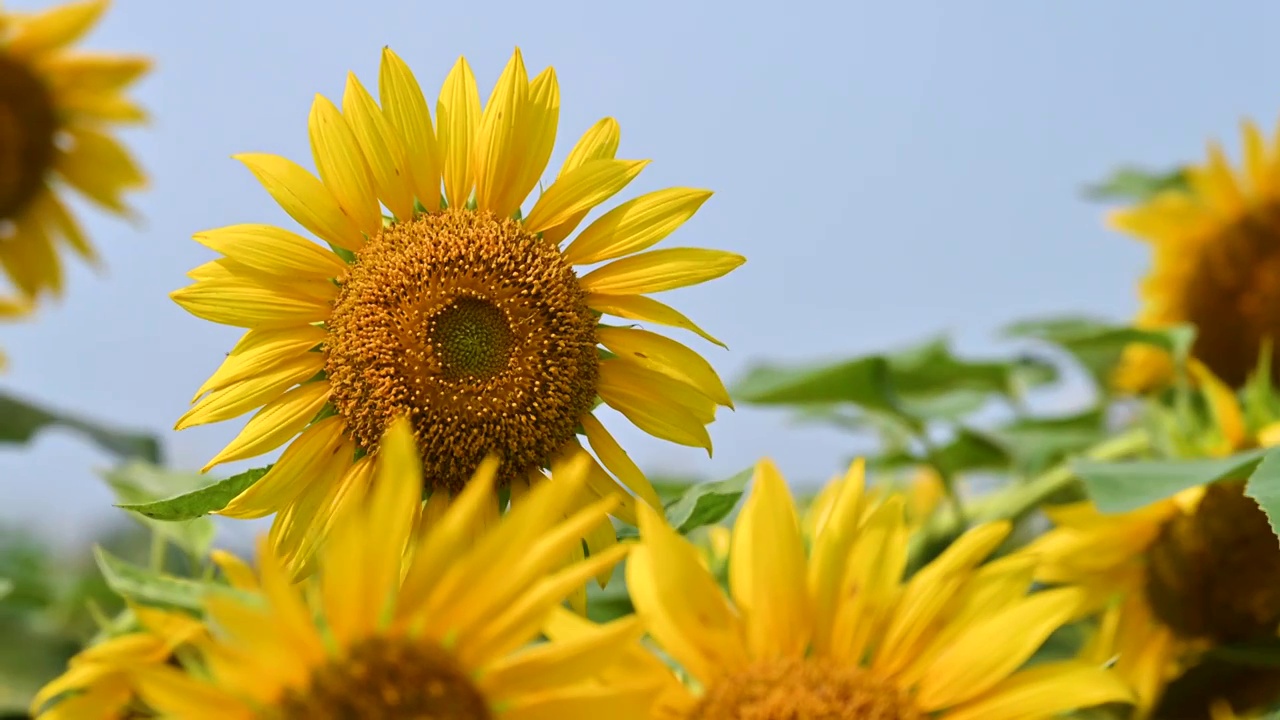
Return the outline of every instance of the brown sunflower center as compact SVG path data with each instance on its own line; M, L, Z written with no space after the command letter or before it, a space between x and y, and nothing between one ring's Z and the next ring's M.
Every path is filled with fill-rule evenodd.
M1210 484L1194 513L1180 515L1165 523L1147 555L1147 598L1156 615L1174 631L1186 638L1209 638L1220 644L1274 636L1280 620L1280 544L1256 501L1244 495L1243 480Z
M314 670L306 688L286 691L278 704L280 720L403 720L411 718L450 720L491 720L492 715L483 695L447 652L436 646L373 637L353 647L346 655Z
M55 155L56 115L52 98L43 81L20 61L6 55L0 49L0 221L16 218L41 189L45 175L52 165Z
M1220 230L1216 237L1208 239L1200 257L1196 258L1195 274L1186 296L1188 318L1198 327L1193 353L1224 381L1235 387L1241 386L1256 367L1264 339L1280 340L1280 205L1257 207ZM1280 378L1280 367L1275 367L1276 376Z
M461 490L487 452L497 452L503 459L500 481L506 482L542 465L573 436L581 416L592 408L598 371L594 316L574 273L553 244L523 231L518 222L472 211L447 210L389 226L368 242L345 278L328 327L326 371L333 390L332 402L361 446L371 453L391 421L405 414L411 419L424 460L425 477L431 489Z
M759 662L714 684L691 713L688 720L881 720L922 720L925 716L911 701L907 693L895 685L860 668L816 658L804 660L784 660Z

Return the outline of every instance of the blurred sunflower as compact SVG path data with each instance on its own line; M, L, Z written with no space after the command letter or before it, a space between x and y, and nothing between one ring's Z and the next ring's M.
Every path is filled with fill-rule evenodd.
M446 513L425 524L420 511L421 465L409 422L396 422L382 442L370 494L334 519L333 538L317 555L318 570L300 585L291 584L280 559L263 544L257 573L227 555L220 560L235 591L210 594L205 601L212 639L199 647L200 660L177 667L138 666L133 673L144 702L161 717L191 720L366 718L370 720L441 717L492 720L643 718L663 679L656 676L606 674L613 660L624 657L643 632L635 617L590 627L569 640L531 644L565 597L588 578L613 567L627 552L621 545L585 561L563 565L573 545L618 500L612 496L573 512L573 498L586 484L586 459L575 461L561 475L531 491L527 500L497 523L488 524L486 511L499 463L489 459Z
M131 674L137 667L169 663L179 647L198 642L206 636L201 621L186 615L133 605L131 609L140 626L137 631L121 634L84 650L71 659L67 671L41 689L31 702L30 713L35 720L122 720L147 716L138 698Z
M560 246L590 211L624 188L648 163L614 158L619 139L617 122L606 118L590 129L570 152L557 177L523 216L520 205L541 179L554 145L559 111L557 76L550 67L530 81L517 49L482 111L472 71L461 58L443 83L434 123L419 85L404 61L385 49L380 72L380 107L353 75L349 76L341 110L318 95L310 115L310 138L319 179L285 158L263 154L238 155L289 215L333 248L332 252L292 232L266 225L239 225L200 233L195 239L226 256L191 271L196 284L172 293L175 301L198 317L249 329L177 424L178 429L230 419L261 407L239 435L205 467L259 455L292 441L270 472L221 511L245 519L279 512L277 520L309 525L329 515L357 473L353 459L376 450L390 419L407 414L425 461L425 488L442 504L463 490L482 457L492 451L499 455L498 486L524 481L558 458L585 453L576 436L581 431L605 468L592 468L591 493L620 495L619 518L635 522L635 500L603 470L656 508L660 501L647 480L592 411L601 400L648 433L683 445L712 448L707 430L718 405L731 406L726 389L708 362L684 344L647 330L598 324L601 313L689 329L713 341L687 318L647 294L700 283L726 274L744 261L732 252L687 248L649 249L691 217L711 193L676 187L645 194L604 213L561 250ZM308 550L295 544L281 548L292 562ZM579 277L574 267L612 261Z
M1204 164L1187 169L1189 189L1164 191L1141 205L1112 213L1109 224L1151 243L1153 250L1152 270L1140 286L1142 306L1135 324L1152 329L1189 322L1199 331L1191 352L1228 384L1238 388L1255 365L1264 342L1280 339L1280 142L1266 140L1254 122L1243 122L1244 165L1233 169L1219 144L1210 142ZM1137 345L1129 347L1114 379L1120 388L1131 391L1143 391L1159 387L1171 379L1173 366L1167 354L1153 346Z
M89 0L65 4L33 14L0 11L0 269L22 296L33 299L45 291L60 295L63 281L57 244L60 240L85 259L95 261L94 250L55 190L63 182L95 203L119 215L129 214L123 195L146 184L144 175L124 148L108 132L112 125L144 121L144 112L123 93L150 68L150 60L137 56L71 50L67 48L90 30L108 6L107 0Z
M628 560L627 577L634 604L654 639L692 676L694 687L664 697L654 716L684 720L760 717L868 717L913 720L927 718L989 720L1050 718L1070 709L1127 700L1130 692L1107 669L1079 661L1051 662L1018 671L1052 632L1079 612L1085 594L1074 588L1028 594L1033 562L1018 556L982 564L1011 531L1008 523L985 524L970 531L910 579L903 579L910 533L901 495L874 504L866 497L861 463L840 482L835 500L819 513L807 557L799 520L785 482L769 461L757 465L753 489L734 526L729 567L730 598L726 598L691 546L648 508L640 508L641 538Z

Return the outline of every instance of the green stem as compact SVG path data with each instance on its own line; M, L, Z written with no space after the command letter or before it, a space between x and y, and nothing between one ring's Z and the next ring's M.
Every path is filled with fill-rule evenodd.
M163 572L165 556L167 548L167 543L160 533L153 529L151 535L150 541L149 568L152 572L158 573Z

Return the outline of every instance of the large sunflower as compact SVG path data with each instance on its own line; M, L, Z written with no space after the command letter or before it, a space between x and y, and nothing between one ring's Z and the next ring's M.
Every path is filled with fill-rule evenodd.
M594 627L570 639L531 644L568 594L590 577L611 568L627 553L620 545L587 560L563 565L580 535L606 520L602 514L618 500L611 496L575 512L572 500L586 485L586 460L580 458L554 480L531 490L527 500L495 524L487 520L498 461L486 461L448 511L426 523L420 509L421 465L408 422L395 423L382 445L369 494L335 519L331 539L317 556L317 571L300 585L291 584L280 559L264 543L257 574L242 563L222 561L235 592L209 594L205 602L212 639L200 645L199 660L176 667L138 666L133 673L142 699L157 716L193 720L361 718L371 720L438 717L477 720L642 718L662 683L660 675L609 675L610 664L627 655L643 631L634 617Z
M1138 718L1157 717L1167 689L1217 645L1273 640L1280 623L1280 547L1266 517L1254 500L1243 494L1243 480L1191 488L1171 498L1125 514L1104 515L1087 502L1046 509L1056 527L1029 545L1026 551L1038 558L1037 581L1085 588L1102 617L1093 653L1096 658L1116 657L1116 671L1134 688ZM1193 711L1187 699L1178 701L1187 717L1208 716L1210 702L1227 700L1243 703L1271 700L1254 695L1257 679L1246 673L1224 676L1195 693L1206 703ZM1273 673L1264 679L1273 688L1279 679Z
M725 388L708 362L683 344L645 329L602 325L601 313L689 329L711 339L684 316L646 295L724 276L744 261L735 253L689 248L648 249L690 218L711 193L675 187L643 195L604 213L563 248L559 247L590 211L627 186L647 162L614 159L619 139L616 121L603 119L583 135L552 182L524 216L520 206L542 176L555 140L559 107L558 81L550 67L529 82L519 51L511 59L482 112L474 77L462 58L444 81L433 121L416 79L394 52L383 51L379 106L352 74L340 110L318 95L310 114L310 138L319 179L285 158L262 154L238 155L291 217L334 248L332 252L292 232L265 225L239 225L200 233L196 239L225 256L192 271L195 284L173 293L174 300L198 317L249 329L177 424L178 429L225 420L262 408L209 466L262 454L292 440L271 471L221 512L246 519L277 512L275 537L287 540L287 523L309 525L329 514L356 472L355 458L375 451L391 418L407 414L424 457L426 488L440 504L461 491L486 452L500 455L499 487L523 482L558 458L584 453L575 436L581 431L605 468L648 504L660 503L648 482L592 411L601 400L650 434L684 445L712 448L707 429L718 406L731 404ZM634 522L634 498L597 466L589 479L594 494L620 494L619 517ZM291 560L305 556L308 549L293 543L280 547ZM575 267L612 261L579 277Z
M729 718L853 718L987 720L1050 718L1070 709L1129 699L1122 682L1101 666L1075 661L1046 663L1018 671L1050 633L1078 613L1084 594L1073 588L1028 594L1033 563L1021 556L981 564L1011 531L1008 523L987 524L971 530L912 578L903 580L910 532L900 495L872 505L865 495L861 464L856 464L840 483L836 499L820 512L808 553L790 493L772 463L757 465L754 488L734 526L729 567L730 598L726 598L693 549L653 512L641 507L641 539L628 560L627 577L634 604L654 639L689 672L696 687L665 698L654 716L676 720L721 720Z
M1136 325L1154 328L1192 322L1199 330L1192 353L1228 384L1238 387L1256 366L1262 345L1280 338L1280 138L1268 143L1254 123L1243 123L1244 167L1233 169L1218 143L1210 143L1205 164L1187 169L1189 189L1165 191L1143 204L1113 213L1109 224L1151 243L1153 251L1152 270L1140 286L1142 305ZM1124 389L1138 391L1159 387L1170 379L1173 367L1166 353L1150 345L1135 345L1128 349L1115 381Z
M67 48L92 28L109 4L104 0L67 3L39 13L23 14L0 10L0 269L21 295L31 299L47 291L57 295L63 289L58 244L64 241L73 251L92 262L95 253L78 225L56 193L57 186L64 183L95 203L117 214L129 214L123 195L145 184L145 177L125 149L109 133L111 125L143 121L144 113L123 94L149 68L149 60L136 56L71 50Z

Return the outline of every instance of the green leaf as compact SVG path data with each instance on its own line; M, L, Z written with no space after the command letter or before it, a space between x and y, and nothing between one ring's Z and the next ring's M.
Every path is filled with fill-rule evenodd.
M1280 536L1280 448L1268 450L1249 478L1245 488L1245 494L1255 500L1268 518L1274 533Z
M868 409L896 413L897 407L889 386L889 364L883 356L874 355L841 362L803 367L789 367L762 365L752 368L738 384L735 395L746 402L765 405L779 405L826 404L840 402L852 403Z
M198 474L166 470L144 462L134 461L105 473L104 477L113 490L119 502L131 506L144 505L178 493L190 492L204 484L206 479ZM178 546L192 558L203 558L207 553L215 536L216 530L210 517L201 517L178 522L162 521L131 511L131 515L152 531Z
M191 580L156 572L125 562L99 547L95 547L94 554L99 568L109 587L122 597L142 604L182 609L198 613L202 611L202 601L206 592L204 585Z
M1170 171L1158 172L1131 166L1118 167L1107 179L1086 187L1084 193L1088 199L1102 201L1124 201L1134 203L1141 203L1164 191L1189 191L1188 177L1184 168L1178 168Z
M667 505L665 513L669 524L684 535L695 528L720 522L731 513L743 494L747 483L752 477L753 469L747 469L736 474L727 480L693 485L680 497Z
M952 440L930 454L930 463L945 475L955 475L960 473L987 470L1002 470L1008 467L1010 460L1007 450L997 441L984 432L976 429L961 427Z
M42 430L53 427L62 427L76 432L85 437L104 450L123 458L139 458L157 464L162 460L159 438L147 433L121 431L102 424L40 407L7 393L0 393L0 444L7 443L26 444Z
M1020 419L987 432L1004 446L1024 473L1037 474L1073 454L1084 450L1100 442L1106 437L1105 414L1102 410L1092 410L1077 414L1059 417Z
M1179 325L1158 329L1140 329L1082 316L1063 316L1020 321L1006 327L1002 333L1009 337L1042 341L1056 346L1070 355L1092 376L1100 388L1109 387L1109 377L1127 346L1136 343L1150 344L1166 349L1179 365L1185 362L1196 336L1195 328L1190 325Z
M6 578L0 578L0 600L1 600L12 592L14 587L14 583Z
M246 471L196 490L152 502L118 505L122 508L152 519L166 521L179 521L195 519L222 509L233 499L256 482L269 471L271 466Z
M588 584L587 618L597 623L604 623L635 613L626 584L625 561L615 566L610 580L605 588L601 588L593 581Z
M1090 495L1101 511L1108 513L1127 512L1169 497L1185 489L1219 480L1247 478L1265 454L1266 450L1253 450L1224 458L1175 461L1169 460L1108 462L1080 461L1072 464L1072 470L1084 483Z

